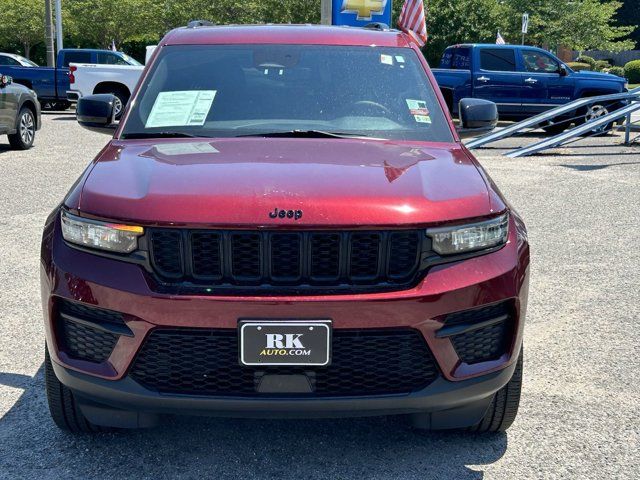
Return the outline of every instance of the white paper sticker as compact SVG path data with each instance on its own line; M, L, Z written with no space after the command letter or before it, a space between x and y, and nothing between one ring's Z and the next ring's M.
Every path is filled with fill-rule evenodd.
M393 65L393 58L391 55L381 54L380 59L380 60L382 64Z
M405 61L404 57L400 55L396 55L395 58L396 62L399 63L405 63Z
M192 90L190 91L180 91L160 92L156 99L145 126L147 128L152 128L174 126L202 126L205 122L210 110L217 91L202 91Z

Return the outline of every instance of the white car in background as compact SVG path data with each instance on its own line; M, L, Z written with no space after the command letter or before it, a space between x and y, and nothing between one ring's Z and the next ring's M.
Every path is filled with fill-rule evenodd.
M114 106L115 119L119 119L144 69L143 65L111 65L83 64L71 63L69 67L70 90L67 91L67 98L74 103L80 98L89 95L103 93L113 94L116 98ZM146 61L148 61L156 46L148 46L146 50Z

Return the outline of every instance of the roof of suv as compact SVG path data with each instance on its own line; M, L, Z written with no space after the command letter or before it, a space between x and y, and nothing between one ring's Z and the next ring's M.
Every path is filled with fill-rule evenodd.
M183 27L170 31L162 41L160 45L235 44L283 44L334 45L404 47L410 46L406 34L396 30L378 30L365 28L309 25L232 25L228 26L198 27L192 28Z

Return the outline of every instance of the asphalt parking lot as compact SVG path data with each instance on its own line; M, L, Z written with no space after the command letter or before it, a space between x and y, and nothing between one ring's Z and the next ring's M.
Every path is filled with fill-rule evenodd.
M156 429L77 437L60 432L50 420L45 400L42 367L44 345L39 286L39 242L43 221L108 138L79 128L71 113L47 113L33 149L25 152L10 151L6 137L0 137L0 280L5 287L0 290L0 478L204 478L453 478L638 478L640 470L640 387L638 382L640 330L640 146L620 147L621 137L593 138L538 157L511 159L501 156L504 149L532 141L532 137L507 140L477 153L483 165L527 223L532 247L532 270L529 308L525 332L525 369L523 398L519 417L507 434L477 437L456 433L423 434L408 430L399 418L320 420L241 420L198 418L169 418Z

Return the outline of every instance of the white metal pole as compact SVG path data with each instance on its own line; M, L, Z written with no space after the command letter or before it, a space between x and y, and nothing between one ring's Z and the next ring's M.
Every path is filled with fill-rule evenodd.
M65 47L63 47L63 40L62 21L61 0L55 0L56 16L56 41L57 45L56 51L58 52Z

